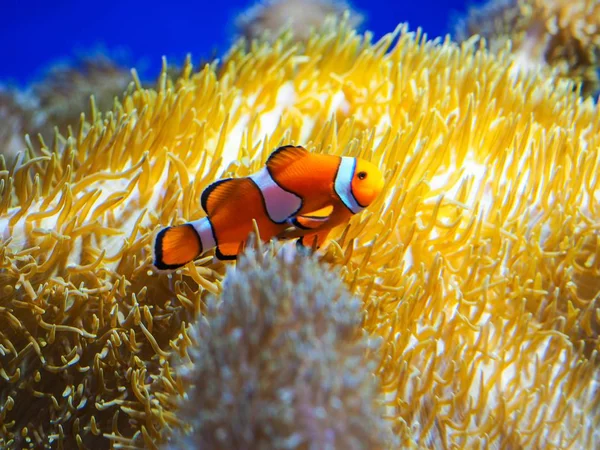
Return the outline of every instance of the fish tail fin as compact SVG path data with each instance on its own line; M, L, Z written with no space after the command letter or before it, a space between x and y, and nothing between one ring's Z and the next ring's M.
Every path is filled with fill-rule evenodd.
M158 270L174 270L183 266L197 258L203 251L201 240L199 235L192 223L185 223L187 224L166 227L160 230L155 238L153 249L154 265Z

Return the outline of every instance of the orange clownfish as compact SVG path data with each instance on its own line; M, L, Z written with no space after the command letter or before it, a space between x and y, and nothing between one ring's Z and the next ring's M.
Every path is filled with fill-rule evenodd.
M276 149L270 156L261 170L247 177L222 179L209 185L201 194L201 205L206 213L206 217L185 224L163 228L156 235L154 243L154 266L160 270L174 270L194 260L207 251L215 247L217 258L221 260L234 260L253 229L253 219L256 221L261 240L299 238L298 243L307 247L322 245L331 229L348 221L372 203L382 190L384 182L382 172L370 162L357 158L311 153L301 146L288 145Z

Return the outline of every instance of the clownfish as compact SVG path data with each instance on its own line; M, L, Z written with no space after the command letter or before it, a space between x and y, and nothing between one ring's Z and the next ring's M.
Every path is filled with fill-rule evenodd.
M221 260L234 260L253 229L253 218L256 222L261 239L266 242L273 238L284 239L299 238L297 243L303 246L320 248L332 228L349 221L353 215L361 212L375 200L383 188L384 182L383 174L373 163L357 158L311 153L301 146L286 145L278 148L269 157L261 170L247 177L221 179L208 186L201 195L201 205L207 216L185 224L161 228L154 240L154 266L160 270L174 270L194 260L208 250L215 248L216 257Z

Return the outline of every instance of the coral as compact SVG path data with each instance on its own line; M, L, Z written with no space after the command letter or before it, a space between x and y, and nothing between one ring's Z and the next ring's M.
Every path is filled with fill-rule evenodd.
M37 142L39 134L44 141L63 149L63 141L54 142L55 128L64 134L68 133L68 127L76 128L81 125L80 120L83 112L90 110L90 102L94 103L93 109L105 112L112 109L115 97L121 98L131 82L130 73L107 56L100 55L83 58L78 64L54 67L50 73L25 91L11 88L0 91L0 154L4 155L9 168L15 163L15 157L18 151L36 153L34 148L25 138L26 133L30 135L30 140Z
M339 0L260 0L237 17L236 22L238 33L248 41L265 37L275 40L278 36L288 25L291 29L291 33L297 41L307 41L314 29L320 30L324 25L328 16L341 16L347 11L349 15L349 24L356 29L364 20L363 15L352 8L349 3Z
M24 139L25 134L24 129L26 125L25 112L22 106L16 100L11 90L0 91L0 155L4 156L7 166L13 166L17 153L26 149L26 145Z
M250 245L238 260L237 267L228 271L220 298L209 296L205 317L198 319L189 333L195 344L190 348L191 360L189 367L180 363L182 389L186 396L177 412L178 418L193 430L174 435L172 449L208 448L215 449L249 448L258 449L316 448L321 449L369 449L384 448L391 438L389 427L376 407L377 386L371 373L378 367L377 348L361 330L361 302L351 296L337 274L318 262L315 257L297 258L293 256L294 247L284 247L276 254L273 248L265 251Z
M374 43L343 25L328 27L301 45L286 33L275 42L255 41L250 50L240 41L225 57L217 75L210 65L194 74L189 63L175 83L163 75L153 90L137 86L105 115L93 110L88 123L66 138L61 153L44 149L9 171L0 166L0 320L0 370L0 446L109 447L155 448L180 426L173 406L181 381L171 364L176 355L184 357L191 341L187 329L206 308L207 296L219 294L227 265L213 260L211 253L171 275L151 271L151 238L158 227L203 217L198 194L211 182L223 176L242 176L257 170L272 150L283 143L301 143L312 151L365 157L386 171L386 191L368 210L334 233L319 257L336 267L351 293L362 300L365 331L382 339L381 363L376 370L394 432L403 448L443 445L470 448L500 447L595 448L600 440L598 348L600 327L597 296L600 268L598 231L599 113L595 104L541 74L513 75L508 51L492 54L471 43L428 41L401 28Z
M54 134L54 126L63 134L67 134L69 125L75 128L79 125L81 113L90 109L90 97L94 96L95 107L100 111L104 112L112 109L115 97L121 98L131 82L131 73L108 57L101 55L91 57L86 57L72 65L55 66L45 78L31 87L32 95L37 104L35 110L31 111L31 122L37 125L32 133L41 133L45 141L52 141Z
M467 17L459 21L456 30L456 39L461 42L474 35L485 37L490 48L494 51L504 48L509 41L517 57L518 69L538 70L548 67L555 69L560 76L581 84L583 95L597 94L600 87L600 80L597 73L600 68L600 3L595 0L490 0L483 5L471 8Z

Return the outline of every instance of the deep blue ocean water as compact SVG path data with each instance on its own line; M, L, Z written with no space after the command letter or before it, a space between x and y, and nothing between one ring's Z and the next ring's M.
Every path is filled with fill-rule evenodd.
M154 76L160 71L162 55L175 63L181 61L190 52L195 63L201 58L225 52L234 39L234 18L254 2L247 0L224 1L220 0L193 0L143 1L129 0L97 2L78 0L0 0L0 12L3 17L0 23L0 83L7 82L23 85L40 78L53 64L68 61L76 56L97 52L109 52L128 67L136 67L143 76ZM355 0L350 3L367 17L362 28L372 31L377 38L394 29L398 23L408 22L411 30L421 27L431 38L452 32L456 17L465 13L474 0L431 0L425 1Z

